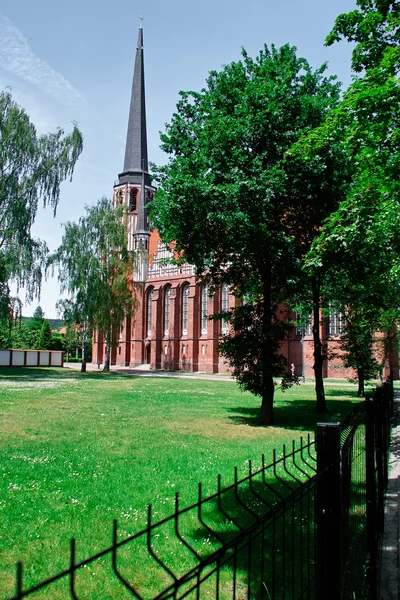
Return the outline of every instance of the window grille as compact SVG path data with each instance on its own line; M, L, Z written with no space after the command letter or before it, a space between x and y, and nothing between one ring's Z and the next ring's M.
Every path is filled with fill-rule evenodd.
M296 331L296 335L312 336L313 332L312 331L312 315L310 314L305 316L300 314L301 313L296 313L296 324L297 322Z
M164 300L164 335L168 335L169 333L170 310L170 299L171 289L172 288L168 287L165 291Z
M208 328L208 287L206 283L202 288L201 299L201 334L207 334Z
M228 284L224 283L222 287L221 308L223 313L224 312L228 312L229 308L229 289ZM222 321L222 333L226 334L228 331L228 327L229 323L227 318L223 318Z
M327 323L328 335L338 336L342 334L344 330L345 319L343 313L333 312L328 315L329 317Z
M152 289L148 292L147 301L147 336L151 338L152 330L152 314L153 294L153 289Z
M182 333L183 335L187 335L188 329L188 306L189 290L190 286L188 284L184 286L182 293Z

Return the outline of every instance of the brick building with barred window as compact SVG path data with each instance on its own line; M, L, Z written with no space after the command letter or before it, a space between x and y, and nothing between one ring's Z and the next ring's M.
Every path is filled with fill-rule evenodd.
M230 369L218 352L219 337L228 330L228 323L223 320L209 320L210 316L227 310L234 305L235 299L227 285L223 285L210 295L206 284L201 283L195 275L194 266L187 264L177 266L167 261L173 256L173 250L162 243L157 231L150 229L147 217L146 206L153 198L155 191L148 170L143 49L143 29L139 28L123 171L119 175L114 187L113 201L115 205L124 203L128 208L128 249L135 250L136 256L133 277L135 283L138 308L134 318L126 318L119 336L119 345L111 349L111 364L134 367L147 364L153 369L197 371L211 373L226 372ZM296 375L313 376L313 348L311 323L301 329L294 327L291 335L282 343L282 350L290 365L294 363ZM351 369L345 368L341 360L338 342L342 329L343 321L340 315L334 313L327 319L321 319L321 335L327 354L335 357L324 361L324 377L349 377L354 375ZM95 333L93 345L93 363L103 363L105 351L103 339ZM391 368L398 379L398 355L396 347L391 353L385 364L385 375L389 374Z

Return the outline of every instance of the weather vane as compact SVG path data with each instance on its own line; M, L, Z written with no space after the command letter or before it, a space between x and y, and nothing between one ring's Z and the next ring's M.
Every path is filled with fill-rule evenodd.
M141 16L139 17L140 21L140 28L142 28L143 22L143 17Z

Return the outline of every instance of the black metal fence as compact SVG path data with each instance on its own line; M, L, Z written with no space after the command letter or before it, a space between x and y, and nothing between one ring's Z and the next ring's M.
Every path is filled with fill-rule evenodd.
M119 538L118 523L114 521L111 546L84 560L77 560L76 540L71 541L69 566L57 575L25 589L22 563L17 564L16 592L12 600L42 592L52 598L156 598L160 600L190 598L293 600L316 600L374 598L378 537L382 527L384 489L387 482L387 456L393 395L392 387L388 383L354 411L343 424L318 424L316 443L309 437L278 456L274 451L272 463L266 464L264 457L260 468L254 470L250 462L248 474L240 479L235 468L233 484L223 487L219 476L215 494L204 497L199 483L197 503L182 508L176 493L174 514L156 522L150 505L146 528L124 539ZM100 576L97 585L89 575L95 564Z
M371 393L348 417L343 423L318 425L316 441L317 447L317 556L317 599L336 600L377 600L378 549L380 537L383 531L384 495L388 480L388 455L391 421L393 414L393 383L388 382Z

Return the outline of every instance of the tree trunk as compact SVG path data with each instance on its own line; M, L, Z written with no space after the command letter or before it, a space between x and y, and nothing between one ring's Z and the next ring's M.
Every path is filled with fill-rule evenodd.
M264 305L263 334L263 347L261 359L263 363L263 385L262 402L260 414L260 421L262 425L274 425L273 403L274 397L274 384L271 366L272 351L271 347L272 341L272 321L273 313L271 305L271 268L266 262L263 274L263 301Z
M357 369L358 383L358 397L363 397L364 395L364 386L365 382L364 375L364 371L361 369Z
M82 373L86 373L87 353L87 327L85 323L84 326L82 334L82 356L81 371Z
M110 350L111 352L110 344L111 336L109 330L106 334L105 339L106 342L105 357L103 369L104 372L109 372L110 368Z
M262 425L274 425L273 399L274 401L274 383L272 375L271 377L268 377L269 381L267 386L265 386L264 392L262 397L262 401L260 417L260 421Z
M320 285L316 278L313 278L312 283L313 307L313 325L314 357L314 365L316 400L316 412L320 413L324 413L328 412L327 409L324 391L323 374L322 375L323 363L322 344L320 336Z

